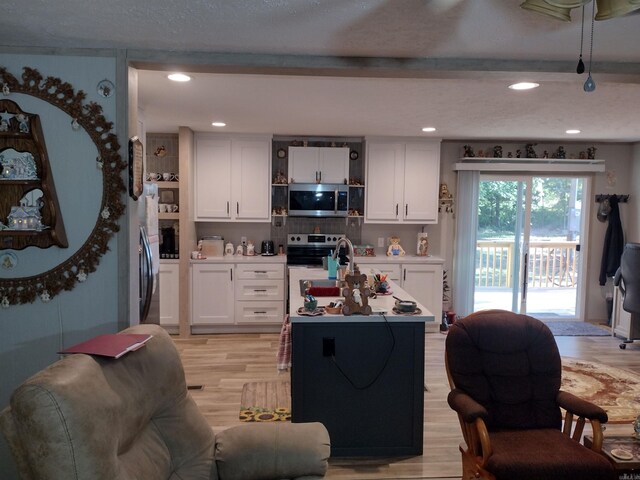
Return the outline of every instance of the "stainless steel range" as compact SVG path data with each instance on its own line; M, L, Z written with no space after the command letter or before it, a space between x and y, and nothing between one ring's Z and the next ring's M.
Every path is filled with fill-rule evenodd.
M330 254L335 248L337 241L345 234L289 234L287 238L287 265L300 265L317 266L322 265L322 259ZM340 251L341 256L347 253Z

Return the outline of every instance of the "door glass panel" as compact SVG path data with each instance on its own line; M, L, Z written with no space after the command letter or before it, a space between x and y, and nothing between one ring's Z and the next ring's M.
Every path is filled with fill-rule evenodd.
M479 188L478 221L477 242L476 249L474 311L486 309L501 309L519 312L520 296L520 260L523 236L522 231L524 208L525 183L518 180L505 180L481 176Z
M574 318L578 316L578 297L580 274L581 213L584 202L585 182L584 178L524 176L514 180L507 176L497 177L482 177L480 181L478 211L478 223L476 255L474 311L492 308L498 308L545 318Z
M527 308L527 314L539 317L576 317L577 291L579 275L579 248L581 237L581 212L584 183L581 178L557 177L533 177L529 253Z

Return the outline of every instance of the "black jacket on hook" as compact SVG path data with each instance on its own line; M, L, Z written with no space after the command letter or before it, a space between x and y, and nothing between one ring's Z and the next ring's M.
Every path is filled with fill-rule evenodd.
M601 286L605 285L608 277L613 277L620 266L620 262L624 247L624 236L621 223L617 196L613 195L609 199L611 210L608 216L608 226L605 235L599 280Z

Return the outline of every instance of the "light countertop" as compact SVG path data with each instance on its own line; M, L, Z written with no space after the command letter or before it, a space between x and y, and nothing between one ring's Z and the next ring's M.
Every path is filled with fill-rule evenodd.
M190 259L190 264L213 263L227 263L231 264L244 263L273 263L286 264L286 255L279 255L263 256L258 254L253 256L245 255L229 255L214 257L208 257L205 259L200 259L196 260Z
M354 260L356 264L399 264L405 264L409 263L414 264L443 264L445 259L435 256L422 256L414 255L396 256L378 255L376 256L355 256Z
M369 304L375 312L371 315L353 315L347 316L340 314L325 314L321 316L308 316L297 314L298 309L303 307L304 297L300 295L300 280L328 279L328 272L321 268L289 267L289 283L290 319L292 323L310 322L314 323L325 322L385 322L385 317L388 322L436 322L433 314L418 302L417 307L421 310L421 314L411 315L396 314L392 310L395 304L395 300L392 295L379 295L374 299L369 297ZM415 299L394 282L389 280L390 288L394 296L404 300L416 301ZM343 297L316 297L320 306L325 306ZM356 257L360 258L378 258L376 257ZM383 316L380 312L385 312Z
M381 256L358 256L354 257L356 264L361 264L363 265L372 264L440 264L444 263L444 259L434 256L419 256L415 255L393 256L379 255ZM258 254L253 256L241 255L228 255L217 257L209 257L205 259L195 260L190 259L190 263L284 263L288 260L286 255L263 256Z

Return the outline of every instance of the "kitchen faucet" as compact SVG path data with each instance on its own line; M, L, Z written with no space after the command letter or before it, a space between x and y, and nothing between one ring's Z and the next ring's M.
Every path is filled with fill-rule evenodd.
M357 269L354 258L354 248L352 242L346 237L340 237L336 243L334 252L332 257L335 261L338 258L340 246L343 244L348 250L349 266L351 269L351 273L356 273Z

